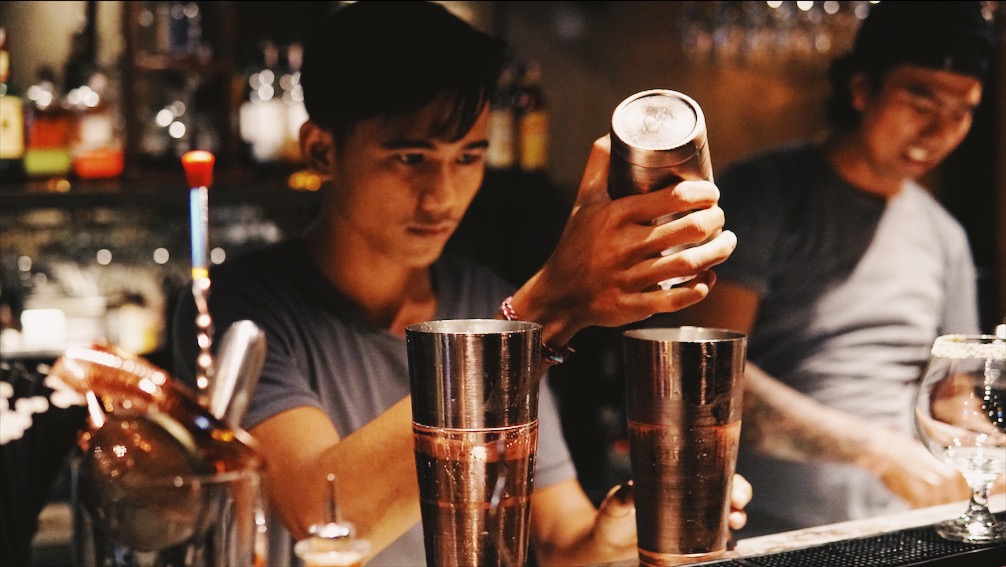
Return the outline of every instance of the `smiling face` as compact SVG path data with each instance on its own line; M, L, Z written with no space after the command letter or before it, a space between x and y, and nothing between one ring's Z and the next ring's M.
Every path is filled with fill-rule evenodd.
M372 259L382 258L400 266L413 268L429 266L439 257L482 183L487 135L488 109L484 109L472 128L460 140L452 141L433 134L449 113L449 104L441 97L411 116L381 117L362 121L334 148L326 206L327 212L340 234L340 242L352 246Z
M863 75L854 77L851 90L853 106L862 113L859 138L866 151L867 165L878 180L885 180L889 186L898 186L906 178L918 178L933 169L961 143L971 127L973 114L981 99L982 88L979 80L968 75L910 65L899 65L889 71L878 89L872 89Z

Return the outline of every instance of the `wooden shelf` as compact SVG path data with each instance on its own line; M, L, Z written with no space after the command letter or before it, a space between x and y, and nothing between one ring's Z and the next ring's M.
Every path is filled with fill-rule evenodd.
M231 71L231 66L220 61L212 60L202 56L194 55L177 56L165 55L159 55L139 53L133 56L133 66L136 71L159 72L169 71L184 72L194 72L202 75L226 72Z
M50 180L29 181L19 184L0 184L0 204L5 212L38 208L53 208L70 209L84 207L159 208L170 209L187 207L189 191L183 171L149 170L115 179L102 180L70 181L66 191L55 191L50 188L54 183ZM223 204L258 204L270 209L297 210L313 206L319 197L317 193L290 189L287 185L287 175L281 172L272 172L266 175L252 169L233 169L215 172L214 183L209 192L210 203Z

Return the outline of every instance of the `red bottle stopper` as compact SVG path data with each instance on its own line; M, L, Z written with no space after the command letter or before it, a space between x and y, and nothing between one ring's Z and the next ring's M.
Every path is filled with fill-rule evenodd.
M215 157L211 152L204 150L194 150L186 153L181 157L188 181L190 187L210 187L212 182Z

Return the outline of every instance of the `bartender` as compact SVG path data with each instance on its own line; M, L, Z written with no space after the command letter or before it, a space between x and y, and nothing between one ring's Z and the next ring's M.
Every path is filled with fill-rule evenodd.
M718 189L710 182L683 182L666 190L612 201L607 192L608 142L602 137L592 148L575 203L557 247L543 267L516 290L487 269L441 253L483 181L487 140L488 104L504 62L505 43L470 27L438 4L422 2L358 2L340 9L322 23L305 51L301 78L309 121L299 130L302 156L325 180L319 217L297 237L219 266L212 274L211 311L218 329L245 318L255 321L267 334L268 352L259 385L243 424L258 441L267 465L268 492L275 517L270 526L270 565L291 564L291 538L305 538L310 525L323 521L327 473L337 476L341 511L374 546L370 565L422 565L424 557L413 446L405 326L430 320L504 317L542 323L545 359L555 365L571 354L566 344L581 329L591 325L618 326L699 302L716 280L711 268L727 258L737 243L717 205ZM539 564L595 564L636 557L635 521L629 490L616 490L596 509L578 484L548 387L541 388L535 484L531 505L531 543ZM182 300L175 324L176 371L191 374L197 353L192 302ZM742 526L750 486L740 478L735 485L733 528ZM652 227L653 217L694 210L680 221ZM694 275L686 285L663 291L655 282ZM660 251L685 244L698 245L665 258Z

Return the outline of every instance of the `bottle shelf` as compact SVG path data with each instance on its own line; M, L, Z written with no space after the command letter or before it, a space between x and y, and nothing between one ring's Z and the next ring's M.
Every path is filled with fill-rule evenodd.
M147 72L163 72L167 71L196 73L201 75L221 73L230 71L230 66L218 61L214 61L202 55L163 55L138 53L133 56L133 67L136 71Z
M184 172L179 165L178 171L148 170L113 179L76 181L34 180L29 180L22 183L0 183L0 203L5 211L10 212L22 209L47 208L60 208L67 209L102 206L106 207L175 209L184 210L188 205L189 193ZM317 193L288 188L286 175L276 173L264 176L253 170L235 168L214 172L214 183L209 192L210 203L235 204L243 203L261 205L269 209L296 210L312 207L319 197Z

